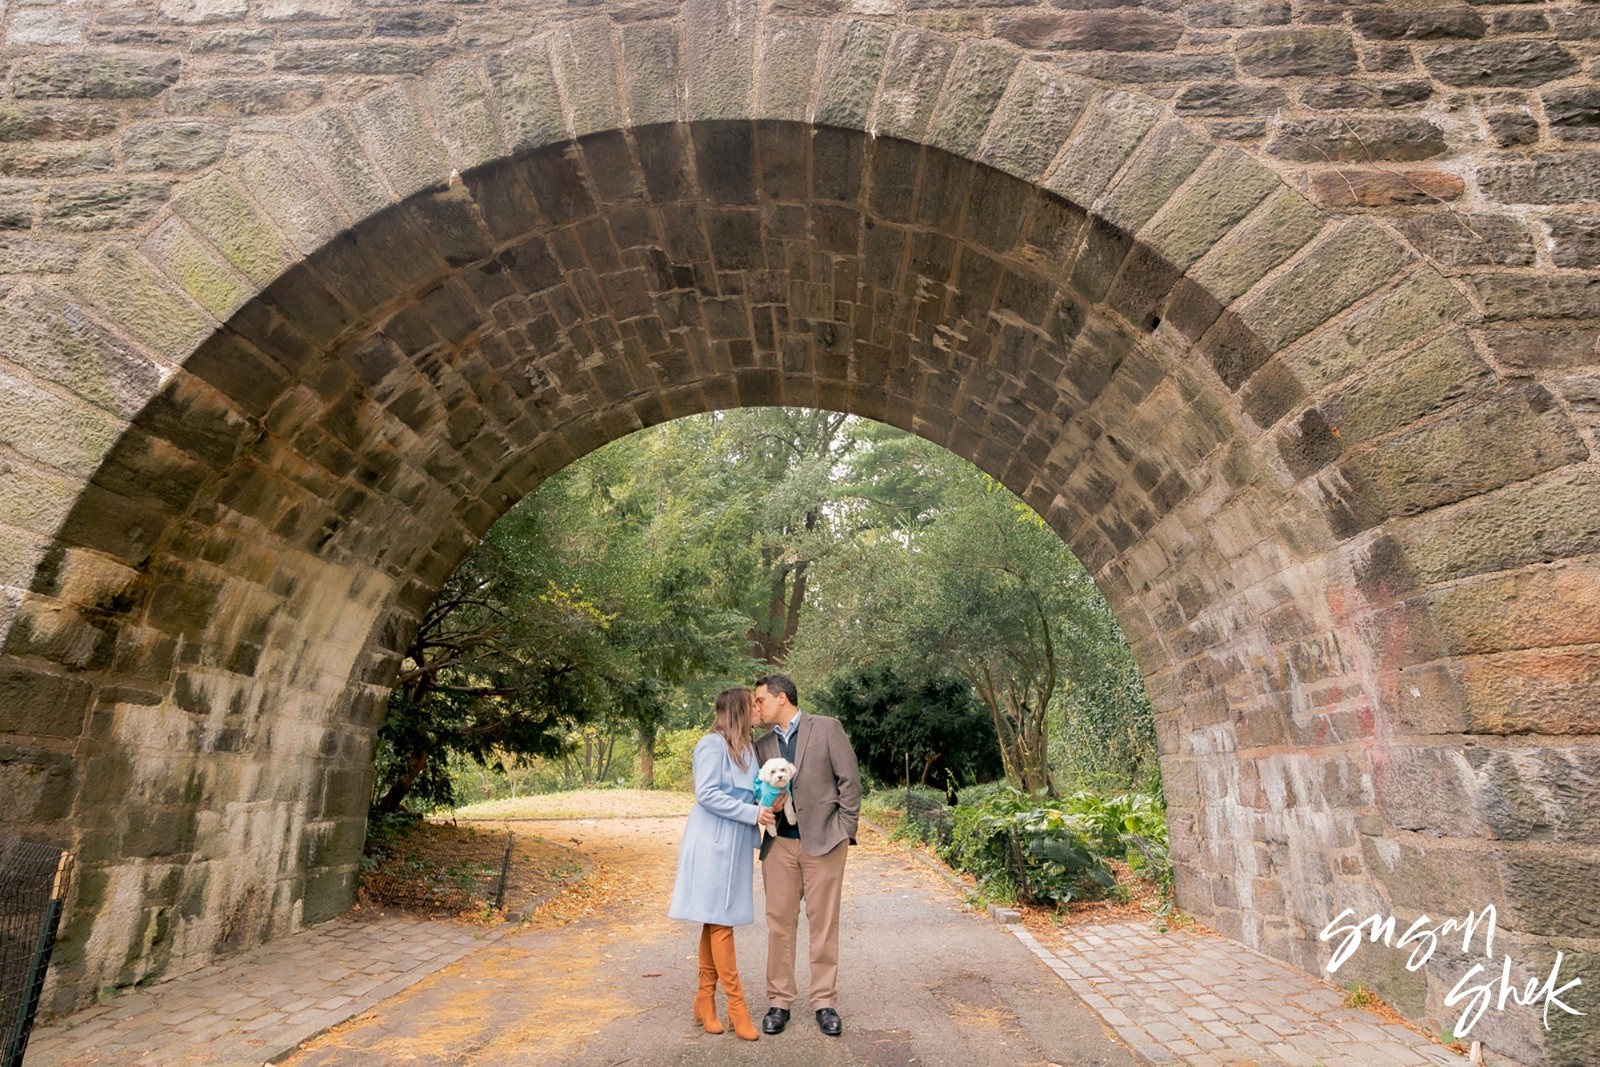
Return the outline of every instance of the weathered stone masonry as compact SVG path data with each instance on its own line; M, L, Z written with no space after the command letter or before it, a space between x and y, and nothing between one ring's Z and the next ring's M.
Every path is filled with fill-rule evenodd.
M1181 904L1224 932L1313 971L1328 954L1315 933L1340 909L1442 918L1497 904L1501 949L1541 975L1554 956L1600 987L1600 630L1596 446L1600 156L1600 11L1590 4L1192 2L937 5L923 0L364 4L349 0L167 0L93 5L0 3L0 376L0 830L74 843L85 864L57 958L55 1009L335 914L348 902L370 783L371 739L405 634L462 554L505 508L571 459L639 427L718 407L778 403L830 406L904 426L974 460L1030 500L1092 569L1132 639L1158 709ZM1600 1001L1577 997L1589 1020L1488 1013L1474 1034L1520 1063L1588 1063ZM1444 1027L1443 993L1474 960L1442 952L1419 974L1370 947L1344 967L1416 1017Z

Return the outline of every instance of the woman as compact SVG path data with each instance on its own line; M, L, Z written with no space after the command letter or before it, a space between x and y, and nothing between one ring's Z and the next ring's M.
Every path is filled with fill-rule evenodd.
M732 926L753 923L753 853L759 844L759 809L754 801L754 781L757 769L751 734L754 703L750 689L735 686L722 692L716 700L714 729L699 740L692 756L696 801L684 830L669 917L702 923L699 947L699 985L694 1004L694 1020L710 1033L724 1032L715 1010L715 990L719 980L726 995L730 1022L738 1037L755 1041L759 1035L750 1017L737 970Z

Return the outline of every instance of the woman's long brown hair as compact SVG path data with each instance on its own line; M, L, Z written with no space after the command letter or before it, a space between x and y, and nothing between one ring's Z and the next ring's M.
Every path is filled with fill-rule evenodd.
M715 720L713 731L723 736L731 756L741 770L747 768L754 748L751 736L754 703L752 690L742 686L735 686L720 692L715 703Z

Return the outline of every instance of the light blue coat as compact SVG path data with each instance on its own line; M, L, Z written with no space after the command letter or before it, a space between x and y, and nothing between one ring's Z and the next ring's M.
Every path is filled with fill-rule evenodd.
M753 801L757 760L753 750L748 754L748 766L741 770L732 760L725 739L713 732L701 738L693 753L693 775L696 799L683 834L674 889L668 913L671 918L728 926L744 925L754 922L753 884L754 852L760 841L757 819L759 810Z

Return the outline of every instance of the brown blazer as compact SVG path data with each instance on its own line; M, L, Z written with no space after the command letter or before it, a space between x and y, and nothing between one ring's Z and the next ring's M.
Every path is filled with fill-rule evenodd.
M841 724L836 719L803 712L798 729L795 760L796 774L790 785L791 795L786 805L801 834L802 846L807 854L820 857L845 840L854 843L859 819L861 788L857 759ZM759 763L781 755L775 728L754 742ZM765 860L774 837L763 833L760 855Z

